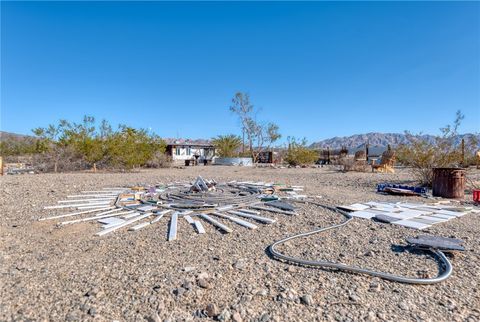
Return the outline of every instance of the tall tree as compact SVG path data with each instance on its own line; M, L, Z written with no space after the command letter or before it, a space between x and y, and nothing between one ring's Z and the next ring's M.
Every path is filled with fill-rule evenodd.
M277 141L281 136L278 125L270 122L266 124L258 122L256 119L256 115L258 112L250 101L250 97L248 93L237 92L232 99L230 107L230 111L237 114L241 123L242 131L247 139L249 151L254 162L257 162L260 152L270 149L273 143Z

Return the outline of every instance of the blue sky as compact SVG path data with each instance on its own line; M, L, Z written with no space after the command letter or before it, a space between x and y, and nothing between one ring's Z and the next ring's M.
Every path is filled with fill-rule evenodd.
M438 133L438 128L452 122L456 110L461 109L466 116L461 128L462 132L479 132L480 125L480 2L306 2L300 3L278 2L217 2L203 3L175 2L1 2L1 130L28 134L33 127L45 126L62 118L79 122L84 114L107 119L114 125L122 123L137 127L149 128L164 137L208 138L219 134L240 133L238 119L227 110L235 91L248 91L255 106L260 108L259 119L276 122L284 136L306 137L310 142L325 138L371 132L402 132L406 130L434 134Z

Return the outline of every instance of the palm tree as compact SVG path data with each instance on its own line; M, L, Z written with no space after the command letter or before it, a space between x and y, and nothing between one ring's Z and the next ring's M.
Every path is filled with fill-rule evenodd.
M238 150L242 144L242 140L239 136L232 134L229 135L220 135L213 139L212 138L212 142L216 149L220 157L232 157L238 154Z

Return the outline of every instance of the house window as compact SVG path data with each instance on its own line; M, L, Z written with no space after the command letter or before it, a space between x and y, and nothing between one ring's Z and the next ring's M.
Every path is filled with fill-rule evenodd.
M191 155L191 147L187 147L187 155Z
M180 149L178 146L175 150L175 154L178 155L180 155Z

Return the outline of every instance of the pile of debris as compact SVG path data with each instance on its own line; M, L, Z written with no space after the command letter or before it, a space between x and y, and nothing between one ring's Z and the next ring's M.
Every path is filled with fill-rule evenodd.
M58 201L58 205L44 207L47 209L64 209L73 208L80 211L39 219L43 220L60 219L74 217L82 217L76 219L60 222L59 225L65 225L88 221L97 222L103 225L97 236L102 236L126 227L132 232L158 222L164 217L170 217L168 240L175 240L177 236L178 219L184 218L200 234L206 233L200 219L214 226L219 230L228 234L234 230L218 220L220 218L250 229L255 229L259 226L255 223L270 224L275 223L275 219L261 216L260 211L286 215L296 215L295 207L284 200L304 198L296 193L304 189L298 186L290 187L278 184L259 182L241 182L233 181L226 183L218 183L214 180L206 180L199 176L193 183L187 183L177 182L166 185L104 188L98 191L82 191L82 194L68 196L69 199Z
M359 203L338 207L352 212L348 214L356 218L372 219L379 221L421 230L429 227L433 225L448 221L455 218L463 216L470 213L480 213L480 211L471 206L464 206L448 201L436 202L427 204L400 202L373 202Z

